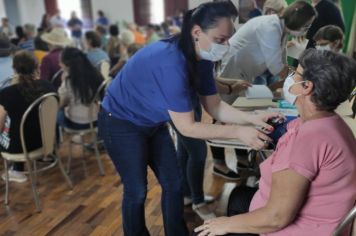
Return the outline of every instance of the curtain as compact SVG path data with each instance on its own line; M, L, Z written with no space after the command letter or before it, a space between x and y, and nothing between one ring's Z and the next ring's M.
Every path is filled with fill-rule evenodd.
M58 8L58 5L57 0L44 0L46 13L50 15L51 16L55 14Z

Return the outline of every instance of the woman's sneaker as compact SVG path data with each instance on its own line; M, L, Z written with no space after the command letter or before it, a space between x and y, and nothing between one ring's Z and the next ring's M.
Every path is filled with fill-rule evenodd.
M26 182L28 178L26 178L28 177L21 172L12 170L9 170L8 173L9 177L9 181L14 182L21 183ZM6 173L3 173L2 176L2 178L5 182L6 180Z
M235 171L230 170L226 172L222 171L215 167L213 169L213 174L217 176L219 176L228 180L240 180L241 176L237 173L233 172Z
M215 198L212 196L208 195L204 195L204 200L206 204L209 204L215 201ZM192 198L190 197L184 197L184 206L188 206L192 204L193 202L192 203Z
M207 220L211 219L216 218L216 215L210 210L209 206L205 203L201 203L196 205L194 203L192 206L193 211L203 220Z

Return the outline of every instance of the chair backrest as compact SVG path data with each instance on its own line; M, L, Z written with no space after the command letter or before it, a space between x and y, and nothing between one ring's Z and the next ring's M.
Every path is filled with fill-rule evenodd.
M102 98L107 87L110 84L111 80L112 79L105 79L100 85L96 91L91 102L89 106L89 117L93 115L95 110L96 109L100 106ZM90 122L90 128L93 129L94 127L94 123L96 120L97 119L92 119L92 122Z
M351 210L346 216L339 224L335 230L333 234L333 236L339 236L343 235L344 231L348 229L349 226L350 230L350 236L355 235L355 225L352 225L352 223L355 224L356 214L356 206L354 206Z
M62 82L61 76L62 78L63 70L61 69L59 70L52 76L51 81L50 81L53 86L57 89L59 88Z
M98 63L97 68L100 72L104 78L106 80L110 79L110 64L107 60L103 60Z
M43 95L37 99L28 107L23 116L21 120L20 127L20 135L23 152L27 157L27 152L24 126L25 128L25 123L29 115L32 111L38 107L39 120L40 124L42 143L43 155L47 155L52 154L54 150L56 126L57 114L59 107L59 96L55 93L51 92Z

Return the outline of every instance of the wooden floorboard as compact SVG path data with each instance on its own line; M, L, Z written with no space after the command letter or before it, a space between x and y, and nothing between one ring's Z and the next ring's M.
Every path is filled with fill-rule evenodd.
M57 167L38 175L38 188L43 209L42 213L36 213L29 183L20 184L16 183L10 183L10 206L4 206L4 181L0 180L0 235L8 236L15 235L47 235L76 235L122 235L121 203L123 187L114 167L106 154L101 155L106 173L106 176L100 176L96 160L92 154L88 155L85 159L85 170L81 158L81 152L79 147L75 147L70 176L74 185L74 189L70 190ZM152 172L148 172L148 191L145 211L147 226L152 236L164 235L160 203L161 190ZM212 175L212 162L210 156L207 161L204 188L207 193L219 197L225 181ZM191 229L199 225L201 221L188 206L185 210L185 217L189 228ZM61 146L60 155L64 163L68 154L66 143ZM217 207L213 203L212 208Z

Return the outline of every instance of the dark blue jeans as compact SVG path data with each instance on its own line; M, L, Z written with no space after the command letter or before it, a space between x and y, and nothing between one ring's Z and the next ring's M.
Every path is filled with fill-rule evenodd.
M156 176L162 188L162 195L161 204L163 216L165 236L184 236L189 234L183 216L184 213L182 183L182 176L181 171L172 140L166 125L162 125L155 127L146 127L138 126L128 121L115 118L109 113L102 109L99 113L98 121L99 125L99 135L104 141L106 149L120 176L124 187L124 193L122 207L124 236L139 236L150 235L145 224L144 205L147 192L147 166L151 168Z
M186 197L191 197L194 204L199 204L204 202L204 196L203 185L205 165L207 153L207 149L205 141L197 139L186 137L177 132L178 139L177 156L181 162L183 173L184 195Z
M199 204L204 202L204 196L203 185L205 165L207 154L207 148L206 144L204 140L182 136L171 121L172 127L176 130L177 134L177 156L181 163L183 174L184 197L191 197L193 204ZM199 122L201 121L202 113L201 105L200 105L198 97L193 97L194 111L194 115L195 121Z

